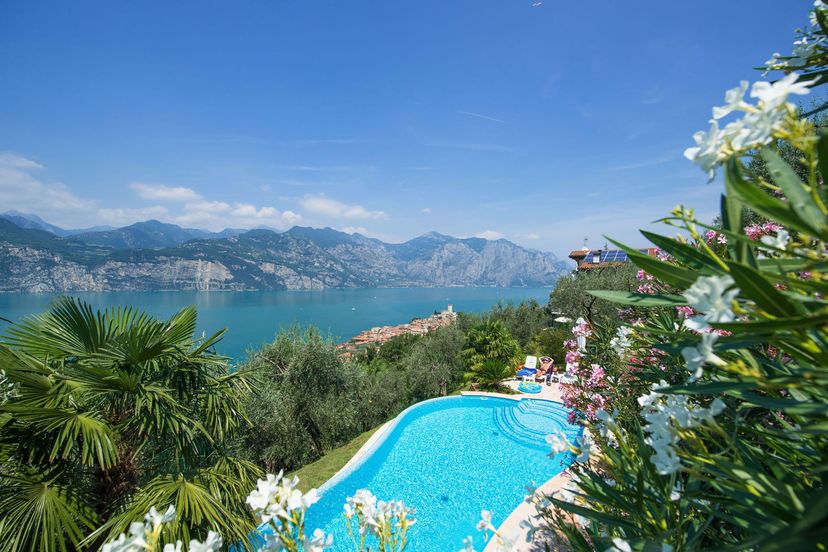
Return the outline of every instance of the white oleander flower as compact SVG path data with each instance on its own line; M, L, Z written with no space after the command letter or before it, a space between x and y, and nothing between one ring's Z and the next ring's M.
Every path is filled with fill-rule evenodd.
M103 545L102 552L143 552L155 546L155 538L153 534L161 525L175 519L175 509L171 504L162 515L155 507L151 507L149 512L145 516L145 522L132 522L129 527L129 535L122 533L114 540ZM164 552L178 552L183 544L179 541L174 545L169 543L163 548Z
M676 483L676 484L672 490L669 499L672 501L678 501L681 497L681 490L682 490L678 483Z
M611 339L610 346L615 350L619 357L623 358L627 350L632 346L632 341L630 338L633 332L632 328L625 326L620 326L616 332L616 336Z
M576 462L583 463L588 463L589 459L595 448L596 448L591 434L588 429L584 429L583 433L577 440L577 445L579 452L575 459Z
M730 322L735 319L731 304L741 291L733 286L734 282L730 276L700 276L692 286L682 293L690 306L701 314L685 320L685 325L689 328L698 331L708 330L710 323Z
M557 491L559 499L566 502L575 502L577 497L576 493L580 493L580 487L577 485L580 480L576 474L573 474L567 481L563 487Z
M284 474L281 470L278 475L267 474L266 479L257 481L257 488L249 494L246 500L247 504L254 510L264 510L268 505L277 493L279 482Z
M164 513L160 514L154 506L150 508L150 511L146 514L145 518L147 522L152 524L153 527L157 527L163 523L171 521L175 519L175 507L171 504Z
M790 61L793 66L802 66L807 65L809 58L815 54L818 42L809 42L808 37L804 36L795 41L792 53L792 58Z
M221 536L213 531L209 531L206 539L203 543L197 540L191 540L188 548L189 552L216 552L221 549L223 542Z
M321 529L315 529L311 538L305 537L304 540L304 552L322 552L324 549L329 548L333 545L333 537L330 535L326 535Z
M316 489L309 490L308 493L303 494L300 490L294 489L291 493L287 501L287 510L305 510L318 501L319 497Z
M485 510L481 510L481 518L476 527L478 531L496 530L492 525L492 515L491 511Z
M816 83L818 79L803 81L798 80L800 75L794 71L782 78L772 83L765 81L759 81L754 83L751 89L750 96L759 100L762 104L762 110L772 110L777 108L785 103L789 95L806 95L810 93L810 86Z
M552 455L556 455L569 450L571 445L566 436L562 433L554 433L546 436L545 439L551 448Z
M790 235L787 230L782 229L777 231L776 236L765 235L760 237L760 241L764 244L771 247L784 250L788 246ZM771 252L768 249L764 251Z
M617 410L611 414L603 409L599 409L596 413L596 417L599 421L597 427L602 438L607 439L609 445L614 447L617 443L617 440L612 430L618 428L616 420L617 414Z
M605 552L632 552L630 544L625 540L619 537L612 538L613 545Z
M282 471L278 475L268 474L265 479L257 481L257 488L252 491L246 499L247 503L262 522L268 523L275 518L289 518L295 510L304 512L307 508L318 500L318 494L315 488L303 494L297 487L299 482L298 477L285 478Z
M681 353L687 364L688 369L691 373L691 381L695 381L702 376L704 365L709 364L720 365L723 361L713 352L713 345L720 336L714 332L705 332L701 334L701 342L696 346L683 348Z
M498 535L495 541L495 552L520 552L523 547L519 544L517 539L513 537L507 537L502 535Z
M725 95L725 106L713 107L713 117L709 132L700 131L692 135L696 145L686 149L684 155L705 171L711 181L715 176L716 168L734 155L769 144L777 134L783 131L790 114L794 112L796 106L786 101L790 95L804 95L810 92L809 88L816 80L800 81L797 72L793 72L773 83L762 81L754 83L751 88L750 96L758 100L754 106L743 99L747 89L747 81L742 81L738 87L728 90ZM769 71L779 69L789 64L777 54L765 63ZM720 130L718 120L736 111L745 113L741 119L731 122ZM804 38L797 46L802 55L815 46Z
M540 529L530 522L532 521L525 519L520 521L519 526L522 529L526 532L525 542L530 543L534 540L535 533Z
M717 121L711 119L710 124L710 129L708 132L698 131L692 136L697 146L687 148L684 152L684 156L695 163L706 172L711 180L715 177L715 168L728 158L722 152L725 145L723 136L720 132Z
M684 395L665 395L657 391L667 385L663 381L658 384L654 384L650 393L639 397L638 402L643 407L642 415L647 423L642 429L647 435L645 441L654 451L651 461L659 474L668 475L677 472L681 465L676 450L679 439L676 428L690 428L710 421L724 410L725 404L719 399L714 400L708 409L692 403Z
M282 552L286 550L286 548L279 535L274 533L267 533L262 535L264 542L257 550L257 552Z
M744 101L744 96L748 89L749 83L745 80L741 81L739 86L728 90L725 94L725 99L726 105L724 106L713 108L713 118L717 120L722 118L733 112L733 111L743 109L750 106Z

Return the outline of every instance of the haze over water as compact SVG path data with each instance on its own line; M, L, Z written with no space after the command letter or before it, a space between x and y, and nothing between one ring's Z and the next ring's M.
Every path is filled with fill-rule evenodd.
M209 334L227 326L228 331L218 347L220 353L241 361L249 349L258 347L272 340L278 331L294 324L306 325L313 324L338 341L343 341L370 327L405 323L416 317L422 318L444 309L451 302L455 311L480 312L488 309L499 301L518 301L533 298L544 304L548 299L550 288L395 288L391 289L335 289L315 291L199 292L172 291L166 292L133 292L77 293L72 294L100 309L121 305L130 305L160 317L165 317L190 304L197 305L199 318L198 329ZM0 294L0 317L16 321L28 315L45 311L57 294ZM8 325L0 321L0 332Z

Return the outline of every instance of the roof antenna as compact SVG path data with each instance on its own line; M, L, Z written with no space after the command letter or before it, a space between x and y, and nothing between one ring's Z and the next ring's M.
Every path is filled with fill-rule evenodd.
M585 251L589 251L588 244L588 237L585 236L584 239L584 244L582 250Z
M604 250L608 250L608 244L605 240L604 249Z

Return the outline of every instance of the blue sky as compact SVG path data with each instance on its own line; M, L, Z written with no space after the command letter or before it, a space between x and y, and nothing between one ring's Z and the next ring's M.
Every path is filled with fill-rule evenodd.
M61 226L120 225L152 218L203 228L310 225L358 231L390 241L402 241L431 230L459 236L505 237L523 245L564 255L589 236L591 246L603 245L603 233L639 246L637 231L681 202L712 218L721 188L681 156L696 130L706 128L711 109L741 79L760 80L759 66L775 51L789 53L795 27L806 24L810 2L768 0L673 2L582 2L501 0L160 2L0 1L0 208L33 212Z

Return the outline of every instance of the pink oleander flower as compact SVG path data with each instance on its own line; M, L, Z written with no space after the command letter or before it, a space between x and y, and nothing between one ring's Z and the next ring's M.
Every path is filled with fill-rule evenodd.
M569 339L564 341L564 347L571 350L577 349L577 343L574 339Z
M808 271L804 271L799 273L799 277L804 280L808 280L812 279L812 273Z
M720 336L724 337L733 335L734 334L730 331L722 329L714 329L713 331Z
M649 282L646 282L638 287L638 292L644 294L656 294L656 290L653 284Z
M605 396L601 394L594 394L591 398L597 408L606 410L606 405L607 407L608 402Z
M705 240L709 242L717 238L717 232L713 230L709 230L705 232Z
M577 337L590 337L592 334L592 332L588 322L584 320L574 326L572 330L572 334Z
M575 411L570 411L567 416L567 420L569 424L575 424L577 420L577 415Z
M696 310L689 306L676 306L677 314L680 318L690 318L696 314Z
M588 382L589 385L597 385L602 381L605 376L605 370L601 366L597 364L593 364L590 376Z
M565 360L567 364L576 364L580 361L581 356L579 352L575 350L571 350L566 353Z
M765 233L776 232L784 229L783 225L773 222L767 222L762 225L762 229Z
M758 241L765 233L761 226L755 225L745 226L744 231L746 236L752 240Z
M722 245L727 244L727 237L724 235L722 234L717 236L717 242Z
M659 249L656 249L656 258L661 261L667 261L670 259L670 255L667 253Z

